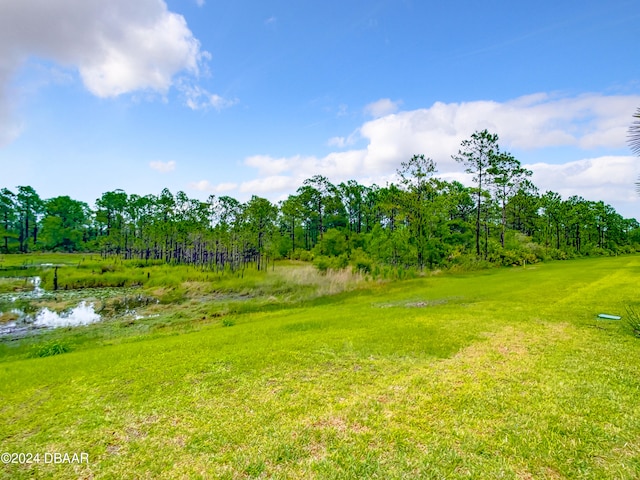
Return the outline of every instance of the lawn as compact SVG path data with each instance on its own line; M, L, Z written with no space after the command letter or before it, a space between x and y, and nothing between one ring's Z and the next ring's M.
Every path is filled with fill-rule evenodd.
M40 454L39 462L3 464L0 471L3 478L284 478L569 479L640 478L640 341L623 321L598 321L597 313L625 314L626 305L639 305L640 256L626 256L556 262L462 274L442 274L395 282L361 281L349 292L291 299L291 292L279 287L244 309L230 308L211 316L213 299L184 301L175 307L163 305L155 327L131 336L122 328L93 326L42 336L42 341L70 339L71 352L42 358L27 358L19 341L3 343L0 356L0 452ZM54 463L52 453L87 454L80 463ZM174 328L169 315L179 315L181 328Z

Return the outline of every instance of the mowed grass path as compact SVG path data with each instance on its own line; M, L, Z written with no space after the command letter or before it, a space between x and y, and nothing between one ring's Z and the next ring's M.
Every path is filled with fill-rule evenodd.
M612 258L579 260L459 275L445 275L381 285L372 283L360 291L317 300L303 307L233 316L234 326L210 325L194 332L85 349L57 356L0 363L0 451L5 452L88 452L88 465L14 464L0 466L3 478L344 478L640 479L640 342L626 330L623 322L596 321L597 312L624 314L624 305L639 303L640 256Z

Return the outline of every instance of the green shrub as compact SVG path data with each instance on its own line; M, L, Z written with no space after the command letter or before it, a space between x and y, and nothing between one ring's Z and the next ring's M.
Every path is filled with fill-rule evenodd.
M630 254L635 253L635 249L630 245L623 245L621 246L615 246L613 247L613 251L617 254Z
M342 254L336 257L329 257L321 255L315 257L313 264L321 273L325 274L329 270L341 270L346 268L349 264L349 260L347 254Z
M547 251L548 258L554 260L565 260L569 259L569 255L564 251L559 249L553 248Z
M331 259L325 256L319 256L314 259L314 265L321 273L325 274L330 267L331 265Z
M496 265L490 262L490 261L479 258L474 254L463 254L454 258L451 263L450 270L454 272L462 272L482 270L492 268Z
M341 270L349 266L349 259L346 253L345 253L333 258L331 269L332 268L336 270Z
M581 251L581 253L586 256L611 256L615 254L610 250L604 248L593 246L591 246Z
M296 252L293 258L301 261L309 262L314 260L313 254L309 251L305 250L296 250Z
M378 279L381 275L382 271L381 267L377 264L375 264L371 273L374 279Z
M62 342L54 340L46 343L34 346L29 356L33 358L52 356L62 354L71 351L71 348L66 344Z
M354 270L364 273L371 273L373 264L372 260L362 249L358 248L353 253L351 257L351 263Z

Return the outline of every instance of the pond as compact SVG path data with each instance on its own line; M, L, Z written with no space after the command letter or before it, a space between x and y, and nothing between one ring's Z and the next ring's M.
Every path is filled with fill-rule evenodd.
M104 300L132 292L135 288L101 288L52 292L44 290L41 286L41 278L36 276L25 279L33 285L33 290L0 294L0 314L0 337L19 337L45 329L82 326L102 321L104 317L96 311L100 306L104 306ZM75 306L60 312L56 312L47 306L37 305L43 302L54 302L75 303ZM123 314L132 315L136 320L144 317L139 315L133 310L124 310Z

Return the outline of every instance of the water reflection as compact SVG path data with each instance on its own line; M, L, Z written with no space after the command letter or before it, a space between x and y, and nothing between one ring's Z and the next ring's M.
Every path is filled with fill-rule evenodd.
M100 321L101 319L100 315L95 312L93 303L89 303L82 301L74 308L67 312L57 313L45 307L36 315L33 325L37 327L47 327L52 328L74 326L86 325Z
M0 336L15 335L20 335L36 329L80 326L98 322L103 319L95 310L94 303L83 301L79 302L77 306L69 310L59 313L53 311L46 307L42 308L35 314L28 314L20 308L12 308L7 313L16 319L6 322L1 322L4 314L0 313ZM10 295L7 299L18 306L20 300L38 300L53 297L52 293L45 291L41 286L41 278L37 276L28 280L33 286L33 290Z

